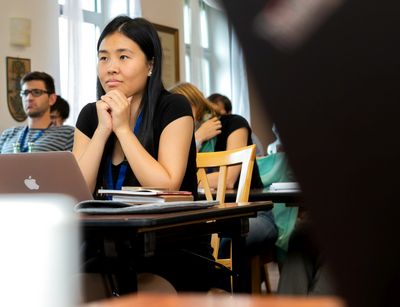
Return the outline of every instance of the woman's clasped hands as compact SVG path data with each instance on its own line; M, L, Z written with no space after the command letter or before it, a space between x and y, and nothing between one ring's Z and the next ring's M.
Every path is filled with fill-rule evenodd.
M130 126L131 110L131 97L127 98L124 93L118 90L114 89L103 95L96 105L99 121L98 128L108 131L109 133L113 132L117 134L117 132L126 129L131 130Z

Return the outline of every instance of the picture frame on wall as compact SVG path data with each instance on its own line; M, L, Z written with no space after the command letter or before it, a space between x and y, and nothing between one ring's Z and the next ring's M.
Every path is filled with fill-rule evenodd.
M153 24L156 29L160 39L163 51L162 79L164 85L167 89L173 86L180 81L179 56L179 30L175 28L170 27L157 24Z
M7 103L9 111L14 120L21 122L26 120L27 116L25 112L20 94L21 89L20 82L21 78L27 73L31 71L31 61L30 59L14 57L6 57L6 68L7 90Z

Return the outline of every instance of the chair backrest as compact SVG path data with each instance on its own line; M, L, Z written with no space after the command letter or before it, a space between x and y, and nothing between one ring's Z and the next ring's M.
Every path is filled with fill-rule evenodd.
M252 174L256 153L256 145L250 145L248 146L224 151L197 153L197 166L198 170L197 173L198 183L202 184L207 200L213 200L212 193L208 181L206 171L207 168L219 168L218 186L217 189L216 199L223 203L225 199L227 172L227 168L230 166L241 164L241 169L237 191L236 202L247 202L249 197Z

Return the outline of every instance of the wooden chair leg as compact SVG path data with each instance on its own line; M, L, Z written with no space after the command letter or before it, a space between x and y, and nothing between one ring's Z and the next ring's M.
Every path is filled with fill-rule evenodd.
M264 262L261 256L257 255L251 257L251 293L254 294L261 294L261 284L263 280L265 282L266 290L267 294L272 294L272 289L270 281L269 271L268 268L268 264Z
M251 269L251 293L254 294L261 294L261 269L260 271L261 260L259 255L256 255L251 257L250 261L252 262L250 263Z

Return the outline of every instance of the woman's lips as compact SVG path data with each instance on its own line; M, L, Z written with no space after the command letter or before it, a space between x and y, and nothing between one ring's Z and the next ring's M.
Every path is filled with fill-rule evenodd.
M112 87L119 86L117 85L121 84L121 81L117 80L109 80L107 81L106 82L107 86Z

